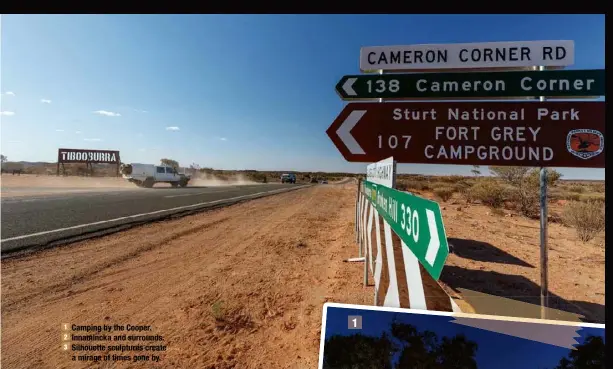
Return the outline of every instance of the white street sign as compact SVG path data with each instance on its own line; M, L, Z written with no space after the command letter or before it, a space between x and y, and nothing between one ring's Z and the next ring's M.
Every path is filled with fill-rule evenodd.
M396 163L392 157L388 158L380 161L367 166L367 180L371 182L385 186L391 188L395 188L396 170Z
M394 70L435 69L511 68L540 66L551 67L562 67L574 65L574 40L550 40L545 41L488 42L484 43L442 44L432 44L385 46L362 47L360 51L360 67L361 71L376 70L390 71Z

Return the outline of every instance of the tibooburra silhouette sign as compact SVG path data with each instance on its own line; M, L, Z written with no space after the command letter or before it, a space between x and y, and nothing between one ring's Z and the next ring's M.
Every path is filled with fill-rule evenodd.
M59 176L60 166L61 165L72 163L79 163L86 164L91 171L91 164L116 164L118 169L121 162L120 159L120 155L119 151L109 150L72 149L64 148L60 148L58 151L58 156L57 173Z
M119 163L119 151L99 150L71 149L58 149L58 162L63 163L104 163L115 164Z

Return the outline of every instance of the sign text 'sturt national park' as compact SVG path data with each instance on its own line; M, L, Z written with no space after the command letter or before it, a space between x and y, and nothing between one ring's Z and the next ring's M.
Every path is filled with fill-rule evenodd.
M400 163L528 166L605 168L605 102L599 102L448 102L400 103L349 103L326 132L346 159L351 162L374 162L392 156Z

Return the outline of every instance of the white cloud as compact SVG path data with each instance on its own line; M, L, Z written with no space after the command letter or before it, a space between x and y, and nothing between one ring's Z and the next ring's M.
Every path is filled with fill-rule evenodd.
M144 152L147 150L144 148L140 148L139 150L140 152Z
M180 129L179 127L175 126L170 126L165 128L167 129L165 130L172 131L179 131Z
M99 138L84 138L84 141L95 142L103 141Z
M11 116L15 115L15 112L9 111L0 111L0 115L5 116Z
M142 113L147 113L149 112L145 110L135 109L134 110L134 111Z
M102 110L97 110L99 111L94 111L93 113L105 116L116 117L121 116L121 114L114 112Z
M83 132L79 131L75 131L75 134L80 134Z
M48 99L44 99L44 98L39 101L42 103L51 104L52 101Z
M3 94L6 95L11 96L15 96L15 93L11 91L7 91Z
M57 129L54 131L59 132L64 132L64 130L62 129Z
M223 137L217 137L218 140L223 141L227 141L227 138Z

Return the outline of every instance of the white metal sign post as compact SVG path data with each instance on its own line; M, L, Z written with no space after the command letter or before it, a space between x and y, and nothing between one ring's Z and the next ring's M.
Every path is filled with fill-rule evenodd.
M367 165L367 181L385 186L391 188L396 188L396 161L390 156L389 158ZM368 286L368 269L366 260L368 259L368 252L364 246L364 258L365 262L364 266L363 281L364 286ZM360 252L360 256L362 256L362 252ZM366 245L366 243L362 244Z
M548 247L547 243L548 231L548 197L547 192L548 178L547 167L541 167L540 170L540 247L540 261L541 283L540 295L541 313L541 319L546 319L546 313L548 306ZM540 95L539 99L541 102L545 102L545 97ZM544 66L539 66L538 68L539 72L544 70Z

